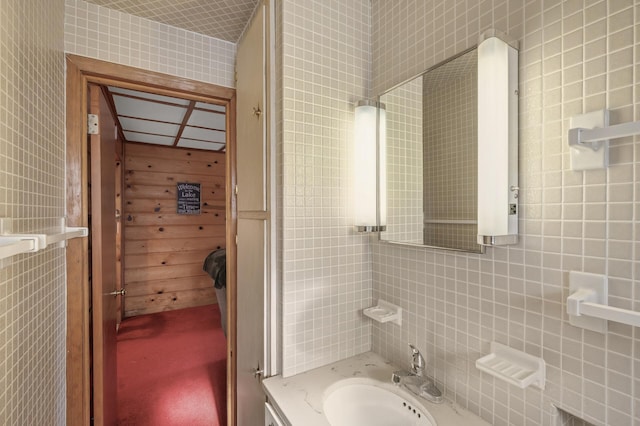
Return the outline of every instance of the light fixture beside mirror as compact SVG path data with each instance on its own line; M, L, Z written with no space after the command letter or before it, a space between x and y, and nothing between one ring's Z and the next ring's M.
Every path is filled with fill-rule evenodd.
M380 95L380 102L386 104L386 150L382 151L380 168L385 205L380 205L379 216L385 218L386 230L379 234L381 241L482 253L485 246L517 243L518 192L517 171L517 83L517 50L504 34L492 30L483 33L479 46L467 50L431 68L424 73Z
M517 243L518 239L518 60L517 44L509 42L505 35L492 30L482 34L478 49L478 233L477 240L478 244L491 246Z
M386 130L385 105L377 101L371 100L362 100L357 103L355 108L354 131L354 149L353 153L354 169L354 205L355 229L359 232L378 232L386 230L386 157L380 154L385 152Z

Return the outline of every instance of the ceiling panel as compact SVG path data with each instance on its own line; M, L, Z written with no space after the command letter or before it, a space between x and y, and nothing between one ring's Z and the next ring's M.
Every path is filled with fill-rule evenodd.
M169 146L173 145L175 138L171 137L155 135L146 134L133 132L123 132L128 142L136 142L153 144Z
M108 88L110 92L115 93L126 95L136 98L142 98L162 102L179 105L187 106L190 102L189 100L161 95L139 91L126 89L117 87L109 86ZM203 103L205 105L209 105L204 103Z
M180 139L180 140L177 146L179 147L188 148L219 151L224 150L225 145L224 144L187 139Z
M194 110L191 115L187 123L187 125L207 128L211 129L224 130L226 129L226 118L224 114L215 113L199 110Z
M218 131L186 126L182 134L183 138L200 140L207 141L213 141L223 143L225 140L225 132Z
M186 107L172 106L155 102L141 100L114 94L113 98L118 115L162 121L173 123L181 124L186 111Z
M121 126L124 131L129 131L131 130L140 132L157 134L171 136L175 137L180 129L180 125L161 122L119 117Z
M225 110L224 106L208 104L185 99L181 99L114 87L108 87L107 90L111 99L122 131L122 135L126 141L173 146L186 147L219 151L224 151L226 142L226 115L218 110ZM196 104L207 109L194 109ZM176 144L179 134L181 138L180 143Z
M196 102L196 105L195 103L196 108L204 109L216 111L225 112L225 107L221 105L210 104L202 102Z
M87 0L88 2L158 22L234 43L238 41L257 4L258 0L183 0L179 1L171 0Z

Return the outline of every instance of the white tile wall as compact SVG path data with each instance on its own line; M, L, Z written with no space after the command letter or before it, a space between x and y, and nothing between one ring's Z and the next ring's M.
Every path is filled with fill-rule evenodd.
M383 297L407 310L402 329L394 325L373 326L373 350L397 363L408 363L408 342L414 343L426 354L429 373L435 376L448 395L495 425L539 425L552 423L552 403L596 425L640 425L640 336L636 328L610 323L607 336L569 326L563 305L568 293L568 270L581 270L609 275L612 305L640 310L638 236L638 150L636 137L613 141L610 167L606 170L579 172L570 171L566 134L571 115L607 107L612 110L612 124L640 119L637 91L639 87L638 62L640 4L635 0L597 1L516 1L372 0L373 94L379 93L451 55L475 44L481 30L493 26L520 40L520 182L521 192L520 243L507 248L489 249L485 255L457 254L425 249L405 248L373 243L373 298ZM488 352L492 339L543 358L547 363L547 388L521 390L477 371L474 360Z
M476 244L477 224L449 224L437 223L438 220L467 220L475 221L477 217L477 163L478 159L477 144L477 80L476 53L472 51L426 74L425 79L424 104L424 123L426 130L424 136L424 244L432 246L464 249L477 252L481 248Z
M637 330L612 324L606 337L567 325L563 302L567 294L567 271L575 269L609 274L614 305L640 309L635 282L638 271L636 201L636 145L633 138L617 141L611 151L613 164L607 171L570 172L564 135L570 115L603 107L613 109L613 123L638 119L636 62L638 6L632 0L543 2L486 0L482 2L433 0L353 2L284 0L279 7L282 113L280 150L281 168L284 354L284 375L294 374L374 347L376 351L398 363L407 362L406 342L412 341L428 356L429 370L443 384L447 394L494 424L547 424L551 401L595 424L629 425L640 422ZM522 205L521 244L482 255L467 255L373 244L373 266L367 238L351 231L349 156L354 101L382 91L474 43L479 30L491 26L503 29L521 41L520 74L520 133ZM9 0L1 9L0 215L18 218L18 230L43 229L64 213L64 142L63 3ZM35 255L19 257L11 267L0 270L0 424L64 424L64 260L62 251L54 249ZM218 45L215 41L93 7L79 0L67 0L66 49L70 52L232 87L234 46ZM493 339L544 358L548 365L547 391L519 390L477 372L472 364ZM371 302L371 269L374 277L374 298L382 296L402 305L408 313L401 332L392 325L371 328L358 312Z
M423 88L422 77L419 77L383 95L380 100L386 105L387 147L386 153L387 165L387 185L388 189L387 208L387 229L382 235L383 239L391 241L401 241L421 244L423 240L424 219L423 192L423 117L422 110L423 98L422 94Z
M281 137L278 148L281 171L281 181L283 329L283 375L288 376L371 349L371 326L359 313L371 300L371 260L367 236L359 235L353 231L352 210L351 157L353 113L355 101L367 97L370 77L370 4L368 0L343 1L337 0L283 0L279 6L278 53L281 69L279 85L282 97Z
M0 216L14 219L13 232L44 232L49 228L59 224L58 219L64 216L65 149L64 88L64 1L3 0L0 9ZM39 253L14 256L12 264L0 270L0 424L9 426L36 425L65 425L65 361L66 303L64 249L49 248Z
M257 0L211 1L177 1L171 0L135 1L127 0L89 0L89 2L124 12L128 14L142 17L169 25L185 29L212 37L237 43L256 5Z
M234 43L213 38L89 3L82 0L66 0L65 35L65 50L70 53L191 79L202 81L228 87L235 87L234 74L236 47Z

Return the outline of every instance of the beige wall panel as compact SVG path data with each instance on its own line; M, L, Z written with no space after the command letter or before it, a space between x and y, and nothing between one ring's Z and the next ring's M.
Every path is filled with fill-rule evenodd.
M201 175L193 173L176 173L154 172L144 171L144 173L140 173L135 170L128 170L125 177L125 182L129 183L134 181L139 185L150 185L175 184L176 182L193 181L198 180ZM225 186L225 178L222 176L211 176L211 182L215 185L220 185L223 189Z
M125 193L129 198L140 199L175 199L177 194L176 183L171 184L157 185L137 185L127 184L125 188ZM224 185L213 185L209 184L205 193L204 188L201 194L202 199L220 200L224 200L224 193L225 195ZM200 179L196 178L191 181L197 181Z
M140 199L138 200L127 200L125 204L125 213L162 213L167 214L176 213L176 203L175 199ZM202 201L202 209L201 214L214 213L224 213L225 201L223 200L213 200L204 198Z
M151 147L147 144L139 143L127 143L127 156L136 156L149 157L150 148L154 150L153 155L154 158L161 158L175 160L184 160L186 161L196 159L199 161L217 161L222 164L224 164L224 153L212 151L182 149L178 152L163 146Z
M216 302L212 279L201 269L205 258L212 250L225 247L225 192L224 181L225 159L223 153L139 144L125 144L125 178L124 205L125 243L124 279L126 291L125 316L130 316L203 305ZM177 215L176 186L178 182L201 183L201 215Z
M186 238L207 238L223 236L225 231L224 226L218 225L202 225L197 224L193 225L178 225L156 226L131 226L127 230L126 237L129 241L143 239L163 239ZM194 215L193 221L198 223L198 218Z
M194 277L166 278L145 282L144 285L132 285L126 294L131 297L140 296L147 296L155 294L159 295L167 293L178 292L193 289L209 289L211 287L211 279L205 275Z
M125 241L125 251L128 256L132 254L143 254L163 252L187 252L195 250L205 250L210 247L217 248L224 248L225 244L225 238L221 237L217 237L210 239L192 239L188 238L164 240L147 240Z
M149 267L129 268L125 269L125 281L129 286L142 282L166 278L171 278L190 277L203 275L202 272L202 262L183 265L165 265L158 267Z
M159 295L135 296L127 299L127 316L133 316L166 311L206 305L216 303L215 294L212 286L211 288L172 292Z
M183 161L176 159L135 156L129 157L127 152L126 162L128 170L143 171L167 172L170 170L175 173L204 175L207 176L224 176L225 170L225 166L224 161L220 160L208 161L203 161L187 160ZM163 147L163 149L172 149ZM183 149L181 148L172 148L175 149Z
M168 252L131 255L127 257L127 266L130 268L161 266L182 265L194 263L194 259L203 259L209 254L210 250L205 250L185 252ZM201 265L201 261L196 263Z
M193 220L191 217L185 215L165 214L155 214L131 213L126 216L125 220L132 225L153 225L157 226L164 225L187 225L191 224ZM208 225L220 225L224 226L225 222L225 216L223 211L211 213L211 209L207 209L210 214L201 214L199 220L201 224Z

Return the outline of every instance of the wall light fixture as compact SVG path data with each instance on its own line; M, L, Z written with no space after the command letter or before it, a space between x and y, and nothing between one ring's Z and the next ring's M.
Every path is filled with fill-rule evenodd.
M386 117L384 104L371 100L358 101L355 108L354 141L354 205L355 227L358 232L379 232L386 230L386 158L384 154L386 150Z
M509 41L506 35L495 30L490 30L482 34L478 48L478 229L477 244L492 246L517 243L518 239L518 59L517 42Z

